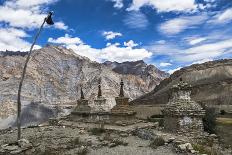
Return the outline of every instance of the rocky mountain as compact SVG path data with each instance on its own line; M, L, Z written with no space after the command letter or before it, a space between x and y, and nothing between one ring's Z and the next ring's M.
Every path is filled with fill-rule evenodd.
M77 101L80 97L80 85L82 85L85 96L90 99L91 106L94 106L92 101L96 97L99 79L101 79L103 96L106 97L109 108L115 104L114 96L115 98L119 92L119 83L121 78L124 78L125 90L125 95L129 97L132 100L150 91L164 78L168 75L151 65L147 65L143 61L119 63L113 62L99 63L91 61L88 58L77 55L71 50L58 46L48 46L39 50L35 50L27 68L27 72L22 91L22 114L23 124L45 120L49 117L56 115L61 111L63 112L68 111L69 108L76 105ZM14 53L8 51L6 52L1 52L0 61L0 126L7 126L15 121L16 107L17 91L23 65L27 54L18 52Z
M132 101L131 103L136 104L163 104L167 103L170 93L170 87L178 82L180 78L192 85L192 93L191 95L194 100L200 103L205 104L212 106L218 107L219 109L223 109L227 111L231 111L232 107L232 59L226 59L224 60L220 60L207 62L202 64L195 64L188 67L185 67L175 72L168 78L163 80L160 84L156 86L154 90Z
M140 61L130 62L122 62L124 63L112 62L108 61L104 62L104 65L108 66L115 72L121 74L131 75L135 75L140 77L145 81L146 81L148 85L148 89L154 89L155 86L163 79L169 76L169 74L165 72L160 70L153 65L148 65L142 60L138 60Z

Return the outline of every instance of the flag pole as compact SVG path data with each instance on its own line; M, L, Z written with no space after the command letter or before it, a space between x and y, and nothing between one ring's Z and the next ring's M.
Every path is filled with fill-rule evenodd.
M48 16L45 18L42 24L37 32L35 36L32 44L30 48L30 51L29 51L24 65L23 70L21 77L21 78L18 89L17 106L17 128L18 132L17 136L17 140L20 140L21 138L21 92L23 83L25 76L26 71L28 63L30 59L31 54L34 46L42 30L45 23L46 22L48 23L46 24L52 25L53 23L52 19L51 18L51 17L53 13L51 12L49 12Z

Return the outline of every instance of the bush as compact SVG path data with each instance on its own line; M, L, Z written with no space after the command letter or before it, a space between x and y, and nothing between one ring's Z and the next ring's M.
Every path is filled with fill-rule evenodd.
M209 132L207 133L214 134L216 131L216 112L215 108L209 107L205 107L206 114L205 115L203 119L203 121L204 131Z
M220 110L220 114L222 115L225 115L226 113L226 111L224 110Z
M200 154L215 155L219 154L213 149L214 148L204 146L204 145L197 144L193 144L193 148L195 151L199 151Z
M160 146L163 146L165 143L164 139L161 137L156 137L150 144L149 146L155 149Z
M90 128L90 132L93 134L91 135L100 135L105 132L105 129L101 128L93 128L91 130Z

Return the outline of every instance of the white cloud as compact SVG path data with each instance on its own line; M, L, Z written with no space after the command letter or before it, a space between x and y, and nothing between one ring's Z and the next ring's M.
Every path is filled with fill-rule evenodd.
M68 26L66 25L62 22L55 22L54 25L55 28L63 30L68 30Z
M160 67L164 67L171 66L173 64L165 62L161 62L159 65Z
M232 19L232 8L230 8L228 9L221 14L219 15L217 19L218 19L218 23L219 21L221 24L221 22L225 23L231 21Z
M152 53L144 49L127 47L119 47L115 45L112 45L102 49L101 48L101 52L99 54L101 59L104 60L115 61L119 62L130 61L135 61L151 57Z
M119 43L112 44L108 44L105 48L100 49L92 48L91 46L84 43L78 38L76 37L72 37L66 34L65 37L61 37L56 39L50 38L49 37L48 42L56 43L65 45L66 47L74 50L77 54L88 57L92 60L101 62L106 60L113 61L123 62L124 61L134 61L143 59L151 57L152 53L142 48L134 48L129 45L126 47L120 47Z
M132 40L131 40L127 42L124 42L124 46L131 47L132 48L137 46L139 45Z
M209 61L213 61L213 59L206 58L198 61L196 61L191 64L201 64Z
M10 50L13 51L29 51L29 49L31 45L30 43L22 39L29 36L22 30L17 29L13 28L0 28L0 51ZM41 47L37 45L33 48L36 49L41 48Z
M208 17L207 16L203 14L204 15L194 16L184 16L173 19L170 20L165 22L166 23L161 24L159 28L162 33L172 35L177 34L187 29L195 28L193 27L204 23Z
M159 44L165 44L167 42L164 40L160 40L156 42Z
M168 12L172 11L185 12L191 12L196 10L197 9L197 5L195 4L195 0L133 0L131 6L126 10L130 11L135 10L133 11L138 11L141 7L146 6L150 6L154 8L159 12Z
M123 0L112 0L110 1L115 2L114 5L115 8L119 9L123 7L124 5L123 4Z
M173 74L176 70L177 71L181 69L181 67L177 67L179 68L172 69L168 71L169 74Z
M105 31L101 34L107 39L105 40L111 40L117 37L123 36L122 35L122 34L118 32L109 31Z
M130 12L123 21L125 25L126 25L130 28L137 29L145 29L149 24L149 22L147 18L144 14L139 11L132 11L134 12Z
M21 28L27 28L32 29L30 28L35 28L39 27L42 23L47 14L42 13L44 8L44 4L47 4L56 2L58 0L29 0L31 1L25 0L14 0L10 1L6 1L1 7L0 5L0 22L5 22L3 23L9 24L10 27ZM61 29L65 29L68 27L62 22L58 22L55 26L55 28Z
M186 49L184 50L187 52L183 52L184 54L185 55L181 55L177 56L176 60L181 60L179 61L185 62L198 61L204 59L212 59L216 57L220 56L228 51L232 48L232 39L222 41L213 43L205 44L198 46Z
M56 2L57 1L59 0L10 0L12 1L8 1L4 4L6 4L6 6L14 7L23 8L29 8L36 7L42 5L44 5Z
M214 59L220 57L224 55L229 55L232 51L232 40L231 38L229 39L225 39L220 41L218 40L214 40L214 42L201 44L201 45L190 47L183 47L175 43L155 44L146 47L149 51L153 52L153 54L157 56L161 55L168 58L173 60L174 62L183 63L191 63L200 61L205 60L209 60Z
M208 39L203 37L198 38L192 37L194 38L187 38L188 43L191 45L195 45L200 43Z
M59 44L71 45L72 44L82 44L83 43L80 38L76 37L71 37L71 36L67 34L66 33L64 37L60 37L56 39L50 38L49 37L48 42Z

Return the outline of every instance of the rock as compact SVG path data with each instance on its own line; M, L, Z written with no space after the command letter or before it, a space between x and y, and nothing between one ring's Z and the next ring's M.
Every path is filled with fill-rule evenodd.
M28 140L24 139L20 139L19 141L18 139L18 145L23 149L28 149L32 147L32 145Z
M210 134L209 136L213 138L217 138L217 135L215 134Z
M182 151L186 151L186 145L184 144L180 144L182 145L178 145L178 148Z
M193 150L193 148L191 144L192 143L186 143L185 146L186 144L186 148L188 151Z
M194 154L198 152L194 150L190 150L191 153Z
M192 143L184 143L186 144L182 144L178 145L178 148L182 151L187 151L192 152L190 151L194 149L193 148L191 144Z
M1 147L5 150L9 151L13 151L18 149L20 148L16 145L9 145Z
M167 142L170 143L174 141L175 139L176 138L172 137L168 139Z
M147 140L153 140L154 138L154 133L152 131L145 129L137 129L133 131L134 135L135 135L142 139Z
M109 146L110 148L115 147L118 145L114 143L110 143Z
M18 150L11 151L10 154L17 155L23 151L20 149L16 149Z
M121 133L120 136L123 137L128 137L128 134L126 133Z

